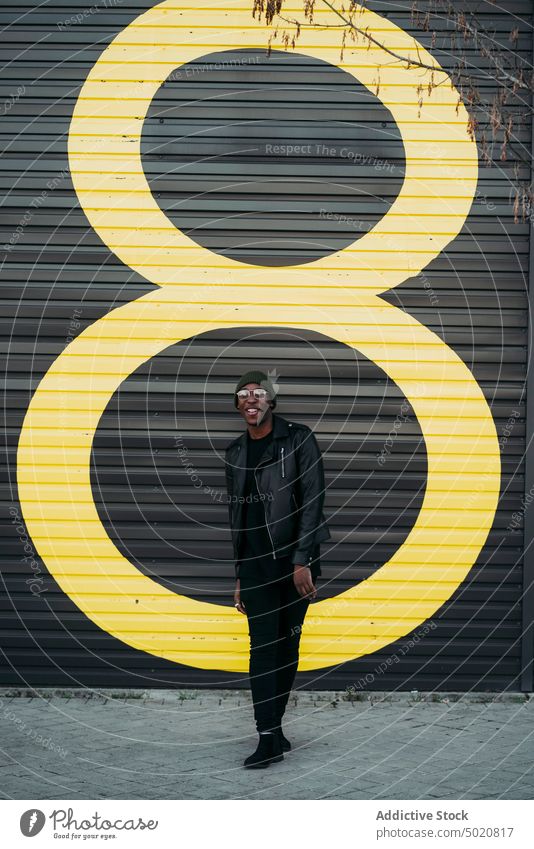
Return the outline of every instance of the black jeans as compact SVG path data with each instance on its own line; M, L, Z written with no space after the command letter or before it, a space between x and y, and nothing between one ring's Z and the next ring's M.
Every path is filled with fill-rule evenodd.
M308 600L301 597L294 586L292 572L289 568L284 577L267 580L248 574L244 568L240 578L240 593L248 619L250 642L250 683L254 707L254 715L258 732L270 730L280 725L297 671L299 646L302 626L309 604Z

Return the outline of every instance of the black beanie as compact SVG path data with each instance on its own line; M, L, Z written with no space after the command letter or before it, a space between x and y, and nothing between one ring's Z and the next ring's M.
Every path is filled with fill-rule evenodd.
M276 408L276 392L270 378L262 370L251 370L242 375L235 388L234 393L234 405L237 409L238 405L237 392L244 386L249 383L257 383L261 385L261 387L267 390L272 401L272 409Z

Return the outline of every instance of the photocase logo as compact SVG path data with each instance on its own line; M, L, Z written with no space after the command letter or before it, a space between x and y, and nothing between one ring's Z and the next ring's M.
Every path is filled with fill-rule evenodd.
M277 395L280 387L277 381L280 375L277 373L276 369L272 369L267 372L268 378L273 388L274 394Z
M32 837L40 833L45 823L46 818L43 812L38 809L29 809L23 813L20 819L20 828L23 835L27 837Z

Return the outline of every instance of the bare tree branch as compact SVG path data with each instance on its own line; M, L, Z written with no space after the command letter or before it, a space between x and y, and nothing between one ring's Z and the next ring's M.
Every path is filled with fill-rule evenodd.
M477 16L478 10L468 12L455 8L452 0L427 0L428 7L424 12L419 9L417 0L413 0L411 14L413 23L425 32L430 32L432 16L444 20L453 27L450 37L450 53L457 58L451 72L423 61L416 41L416 56L407 57L386 46L365 27L358 26L353 16L365 4L365 0L349 0L349 9L340 11L331 0L303 0L303 17L309 26L319 29L331 29L341 32L340 56L342 60L347 47L347 35L354 43L360 36L366 39L368 49L374 45L408 68L418 67L432 72L430 82L418 87L419 106L421 110L423 90L430 92L451 80L459 92L458 108L462 100L469 110L481 110L491 128L491 141L485 129L481 130L479 140L482 159L489 165L493 163L493 149L496 144L500 144L500 159L505 162L509 150L518 155L513 143L515 126L534 113L532 93L534 81L531 67L518 53L519 28L515 26L509 34L510 50L497 42L495 31L491 34ZM276 18L295 28L294 32L279 31L278 26L269 39L269 52L279 33L284 47L294 49L304 24L296 19L282 15L284 0L253 0L253 17L265 15L266 24L270 25ZM516 174L514 214L529 215L533 205L532 183L522 183ZM342 22L338 24L317 22L314 17L316 3L322 3ZM467 45L488 61L488 70L474 67L467 57L465 51ZM490 102L482 98L478 84L492 82L499 86ZM467 129L473 139L479 124L475 114L470 114ZM522 106L529 111L517 113L509 102L512 98ZM431 47L436 49L437 33L435 29L431 34ZM374 90L377 97L380 89L380 73ZM527 154L518 158L531 163Z

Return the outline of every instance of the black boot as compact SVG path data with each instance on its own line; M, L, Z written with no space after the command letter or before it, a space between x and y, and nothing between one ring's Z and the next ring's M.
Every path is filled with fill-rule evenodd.
M260 733L258 746L255 752L244 761L244 766L248 768L266 768L272 763L282 761L284 756L282 750L281 742L277 733L272 732Z
M291 743L284 735L280 726L277 731L281 746L283 752L291 751Z
M274 730L278 736L280 741L281 747L283 752L290 751L291 749L291 744L289 740L283 735L281 724L281 720L274 728Z

